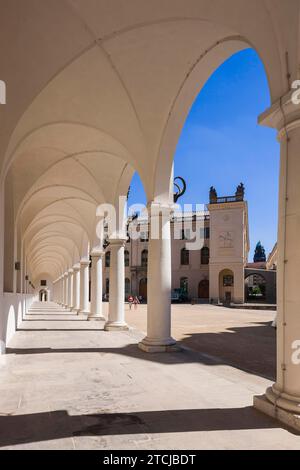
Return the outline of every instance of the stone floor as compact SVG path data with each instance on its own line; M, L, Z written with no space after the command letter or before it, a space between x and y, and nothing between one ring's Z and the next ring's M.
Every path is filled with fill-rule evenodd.
M239 310L209 305L197 305L179 304L172 306L172 335L181 345L214 357L219 364L229 364L247 371L274 381L276 372L276 330L270 326L276 316L274 311ZM146 332L147 316L147 306L142 304L135 309L130 310L126 304L126 316L128 323L137 329Z
M273 332L266 334L274 313L233 311L211 306L173 306L173 333L184 346L183 352L149 355L139 350L136 344L143 335L138 329L132 329L127 332L103 332L103 322L87 322L85 318L61 311L55 304L37 304L23 323L11 342L6 355L0 358L0 448L5 449L238 449L300 449L300 437L285 429L278 423L252 408L253 395L263 393L270 381L263 375L270 375L271 369L257 370L257 363L253 369L239 359L236 367L231 366L231 347L227 346L222 356L222 344L232 342L237 356L242 356L266 341L271 345ZM139 306L137 311L127 312L129 323L144 330L145 306ZM215 350L209 349L209 343L217 341L218 336L224 337ZM185 341L185 337L194 337L193 343ZM258 329L244 334L248 327ZM238 341L235 337L241 334L243 339ZM248 339L251 345L242 347ZM269 360L261 355L261 362Z

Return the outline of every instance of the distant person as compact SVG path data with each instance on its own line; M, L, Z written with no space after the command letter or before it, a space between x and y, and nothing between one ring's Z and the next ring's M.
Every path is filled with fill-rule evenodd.
M135 295L133 302L135 310L137 309L138 304L140 304L140 301L138 297L136 296Z
M128 298L129 305L130 309L131 310L134 300L133 296L130 295Z

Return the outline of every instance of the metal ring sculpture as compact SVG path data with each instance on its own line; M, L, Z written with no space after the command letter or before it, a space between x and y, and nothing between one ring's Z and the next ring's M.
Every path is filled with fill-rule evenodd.
M182 197L186 191L187 186L185 180L181 177L175 177L174 180L174 185L177 190L178 191L174 192L174 203L176 203L180 197ZM182 184L177 183L177 181L180 181Z

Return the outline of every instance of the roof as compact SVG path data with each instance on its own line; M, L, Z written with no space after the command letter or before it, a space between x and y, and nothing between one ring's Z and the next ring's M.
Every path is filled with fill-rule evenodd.
M259 269L266 269L266 262L251 262L253 263L248 263L246 264L246 268Z

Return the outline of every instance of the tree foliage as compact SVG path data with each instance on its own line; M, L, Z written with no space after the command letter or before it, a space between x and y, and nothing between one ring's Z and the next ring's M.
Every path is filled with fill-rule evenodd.
M254 254L254 259L253 257L254 262L266 262L266 255L265 250L260 241L259 241L256 246Z

